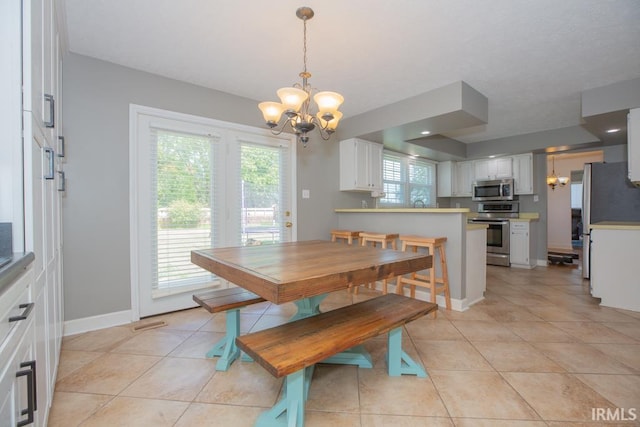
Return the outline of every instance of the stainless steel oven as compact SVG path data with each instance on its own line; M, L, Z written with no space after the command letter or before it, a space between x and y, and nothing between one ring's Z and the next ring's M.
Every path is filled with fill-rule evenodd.
M519 202L493 201L478 204L478 216L469 220L472 223L482 223L487 224L487 264L491 265L510 266L510 227L509 218L517 218L519 214Z

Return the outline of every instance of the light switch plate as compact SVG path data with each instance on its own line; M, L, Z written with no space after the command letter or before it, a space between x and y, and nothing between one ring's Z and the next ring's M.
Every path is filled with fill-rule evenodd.
M302 192L302 198L305 199L309 199L310 197L310 190L306 189L303 189Z

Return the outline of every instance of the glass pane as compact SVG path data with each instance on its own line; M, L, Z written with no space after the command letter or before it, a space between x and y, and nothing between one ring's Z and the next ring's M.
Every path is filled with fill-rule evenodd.
M200 286L213 280L213 275L191 263L190 258L191 250L211 247L213 240L211 230L211 168L212 154L211 139L203 136L156 130L156 172L155 177L156 189L155 248L154 252L156 268L153 289L153 297L161 297L172 293L185 291L185 287Z
M283 222L283 216L281 199L282 195L282 186L281 179L283 168L282 150L278 147L243 144L241 148L241 209L242 245L254 245L271 244L281 242Z

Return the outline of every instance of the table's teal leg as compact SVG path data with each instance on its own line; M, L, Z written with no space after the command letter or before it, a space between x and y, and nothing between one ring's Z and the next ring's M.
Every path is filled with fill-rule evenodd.
M240 335L240 309L232 309L225 312L225 323L226 335L219 341L206 353L206 357L211 358L216 357L220 357L216 364L216 370L221 371L226 371L236 358L237 359L240 355L240 351L235 342L236 337ZM248 361L252 361L250 357Z
M287 376L285 382L285 391L281 400L270 409L261 413L256 422L255 427L304 427L304 419L305 405L308 395L309 386L313 373L314 365L295 372Z
M321 313L319 307L320 303L326 298L328 294L322 294L315 296L301 299L294 302L297 307L298 311L289 321L293 321L316 315Z
M402 327L399 327L392 330L388 333L388 350L387 354L388 376L400 376L404 374L409 375L415 375L419 377L426 377L427 375L423 367L408 356L402 349Z

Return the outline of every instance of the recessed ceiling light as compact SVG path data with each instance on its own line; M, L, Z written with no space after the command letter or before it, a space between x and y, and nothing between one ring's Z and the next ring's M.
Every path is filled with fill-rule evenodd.
M620 129L618 128L612 128L614 129L609 129L605 132L610 133L615 133L620 131Z
M494 158L497 156L493 155L490 155L489 158Z
M427 135L431 133L430 131L422 131L421 134L423 135Z

